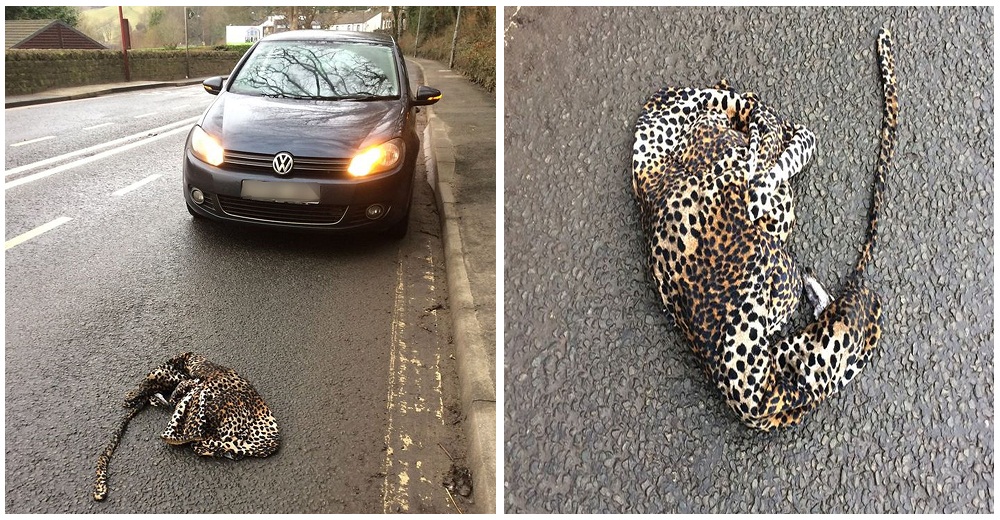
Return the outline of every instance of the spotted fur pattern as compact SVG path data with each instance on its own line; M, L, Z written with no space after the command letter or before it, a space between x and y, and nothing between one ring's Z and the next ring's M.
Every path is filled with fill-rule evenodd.
M270 455L279 447L280 433L276 421L265 402L251 384L231 369L213 363L201 356L191 353L186 353L170 360L152 371L142 380L137 388L126 395L124 405L128 409L98 461L94 489L94 500L103 500L107 494L107 471L110 458L130 420L148 404L155 406L173 406L172 416L161 437L167 444L178 445L190 443L197 454L207 456L221 456L237 460L246 456L265 457Z
M865 286L862 275L874 247L887 170L895 145L898 108L890 33L883 28L878 43L885 104L879 158L876 169L868 234L853 273L838 297L830 302L815 280L807 277L785 246L795 218L789 180L806 166L815 152L816 139L808 129L780 117L752 93L738 93L724 82L708 89L668 88L658 91L646 102L636 124L632 166L633 184L650 253L650 268L663 302L690 343L705 372L745 425L763 430L796 424L822 400L842 389L867 363L881 336L881 304L877 295ZM773 340L794 312L805 289L817 304L815 320L783 339Z

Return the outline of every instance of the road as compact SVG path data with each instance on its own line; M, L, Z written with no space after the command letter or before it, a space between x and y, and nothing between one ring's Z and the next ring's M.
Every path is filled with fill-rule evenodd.
M380 237L325 237L267 232L191 220L180 191L181 155L188 128L213 99L198 86L160 89L6 110L5 199L6 395L5 511L9 513L139 513L456 512L455 503L441 483L465 453L454 355L451 348L438 214L420 161L410 233L399 243ZM266 399L282 429L282 447L271 458L236 461L199 458L189 448L168 446L157 437L169 418L166 410L148 409L133 420L111 464L108 500L98 504L90 497L96 461L122 411L121 398L154 366L186 350L238 370ZM460 495L453 496L460 508L470 507Z
M994 512L994 378L993 187L994 33L992 8L697 9L507 7L503 18L505 69L505 314L504 491L506 512L882 513ZM872 364L796 428L764 435L743 428L702 373L680 332L669 328L649 274L629 172L634 123L646 98L662 86L707 87L726 77L737 89L754 91L778 113L810 128L819 140L816 158L792 183L798 219L791 238L794 255L834 294L840 290L864 236L881 113L881 92L875 56L875 36L885 22L895 35L900 107L899 147L889 177L879 245L867 277L884 301L885 332Z

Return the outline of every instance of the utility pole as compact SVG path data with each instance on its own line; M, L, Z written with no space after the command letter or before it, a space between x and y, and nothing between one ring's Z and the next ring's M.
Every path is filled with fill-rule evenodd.
M185 5L184 10L184 21L185 43L185 52L186 58L185 62L186 68L186 79L190 79L190 58L189 54L188 33L188 9Z
M415 57L417 54L417 49L419 48L419 44L420 28L421 22L422 6L418 6L418 23L415 42L414 53Z
M449 69L453 69L456 48L457 38L459 28L459 24L461 11L461 6L458 6L458 11L456 17L455 27L451 51L451 55L449 63Z
M128 36L126 33L126 29L124 21L122 8L120 5L118 8L121 33L121 42L123 55L124 73L126 82L130 81L130 69L128 59L127 48Z
M399 6L389 6L390 14L392 17L392 33L393 39L398 41L399 37L399 23L400 17Z

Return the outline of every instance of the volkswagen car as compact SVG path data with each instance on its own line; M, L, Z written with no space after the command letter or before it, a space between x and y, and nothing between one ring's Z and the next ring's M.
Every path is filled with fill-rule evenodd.
M204 90L218 96L188 135L183 162L183 190L189 212L196 217L289 229L341 231L366 229L399 237L406 235L419 145L415 122L416 107L436 103L442 96L438 90L424 85L412 92L401 50L390 36L371 33L324 31L291 31L272 35L253 44L227 78L215 77L203 81Z

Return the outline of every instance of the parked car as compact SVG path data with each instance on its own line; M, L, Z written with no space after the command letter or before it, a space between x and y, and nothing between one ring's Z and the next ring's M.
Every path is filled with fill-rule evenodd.
M306 30L274 34L255 43L240 60L229 78L216 77L203 81L204 90L218 96L189 134L184 154L183 175L184 196L190 213L197 217L283 228L343 231L361 229L384 231L397 238L406 235L419 142L415 127L415 107L434 104L442 97L439 90L424 85L412 93L401 49L390 36L368 33Z

